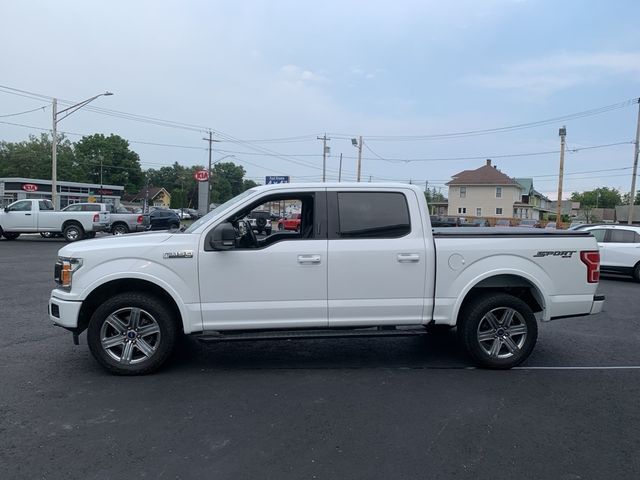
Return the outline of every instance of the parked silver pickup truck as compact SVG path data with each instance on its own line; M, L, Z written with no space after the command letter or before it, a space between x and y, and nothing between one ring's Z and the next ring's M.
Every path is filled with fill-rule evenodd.
M120 235L134 232L143 231L149 229L149 222L148 218L141 214L132 213L122 206L117 207L111 204L97 203L76 203L65 208L63 211L82 211L105 212L110 213L111 227L110 231L115 235Z

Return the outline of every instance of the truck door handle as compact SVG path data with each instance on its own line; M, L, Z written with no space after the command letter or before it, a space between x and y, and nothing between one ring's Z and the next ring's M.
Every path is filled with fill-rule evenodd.
M405 253L401 253L396 256L399 263L414 263L419 262L420 258L420 254Z
M26 213L25 216L30 216L33 214L29 213Z
M313 254L315 255L298 255L297 260L299 264L317 264L321 263L321 255L317 255Z

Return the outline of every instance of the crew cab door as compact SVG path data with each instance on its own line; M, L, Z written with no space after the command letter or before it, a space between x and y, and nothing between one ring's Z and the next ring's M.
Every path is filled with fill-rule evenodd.
M630 229L616 228L614 229L608 229L604 244L606 253L606 262L608 266L614 267L620 269L626 269L633 268L640 259L640 235Z
M324 191L311 190L283 195L267 195L229 215L228 222L242 222L253 209L267 209L281 201L300 201L303 217L300 232L285 231L256 236L258 245L251 244L251 227L242 227L240 231L248 230L231 250L213 250L207 239L211 232L205 234L199 257L199 283L204 330L274 328L327 327L327 279L326 196Z
M37 206L36 202L32 202L31 200L22 200L13 203L8 207L3 216L2 225L3 230L10 232L12 231L19 232L29 232L36 231L37 217L38 212L33 209Z
M328 290L329 326L344 326L422 323L425 299L426 252L423 228L419 209L414 191L333 191L327 191L329 226L329 251Z

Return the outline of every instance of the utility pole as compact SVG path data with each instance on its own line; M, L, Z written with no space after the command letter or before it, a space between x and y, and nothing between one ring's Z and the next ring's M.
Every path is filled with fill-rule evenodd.
M59 208L59 204L57 202L57 133L57 99L53 97L52 106L52 177L52 189L51 193L52 197L52 202L55 209Z
M212 144L215 142L219 142L219 140L213 140L213 133L210 129L208 137L202 139L208 142L208 167L207 190L207 204L206 208L207 214L210 210L211 196L211 188L212 166Z
M629 210L628 219L628 223L630 226L633 222L633 212L635 200L636 188L636 179L639 153L640 149L640 97L638 100L638 115L636 133L634 148L634 159L633 168Z
M341 181L342 162L343 155L344 154L340 153L339 168L338 182L340 183Z
M561 140L560 161L559 169L558 192L558 196L556 214L556 228L559 228L561 223L562 199L563 178L564 166L565 138L566 140L566 127L564 126L559 129L559 135Z
M104 191L103 184L103 157L104 156L100 155L100 203L103 203L103 189Z
M326 142L331 139L326 137L326 132L323 137L317 137L318 140L322 140L323 142L323 167L322 182L326 182L326 157L328 149Z
M358 150L357 171L357 182L360 182L361 178L361 172L362 154L363 140L362 136L359 136L358 146Z

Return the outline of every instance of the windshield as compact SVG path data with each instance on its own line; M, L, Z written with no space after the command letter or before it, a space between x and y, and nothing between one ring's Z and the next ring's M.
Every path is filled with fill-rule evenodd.
M191 233L204 224L205 224L213 218L219 213L223 211L229 207L237 203L254 192L255 190L251 189L243 192L224 203L218 206L212 210L207 214L193 223L190 227L185 230L185 233Z

